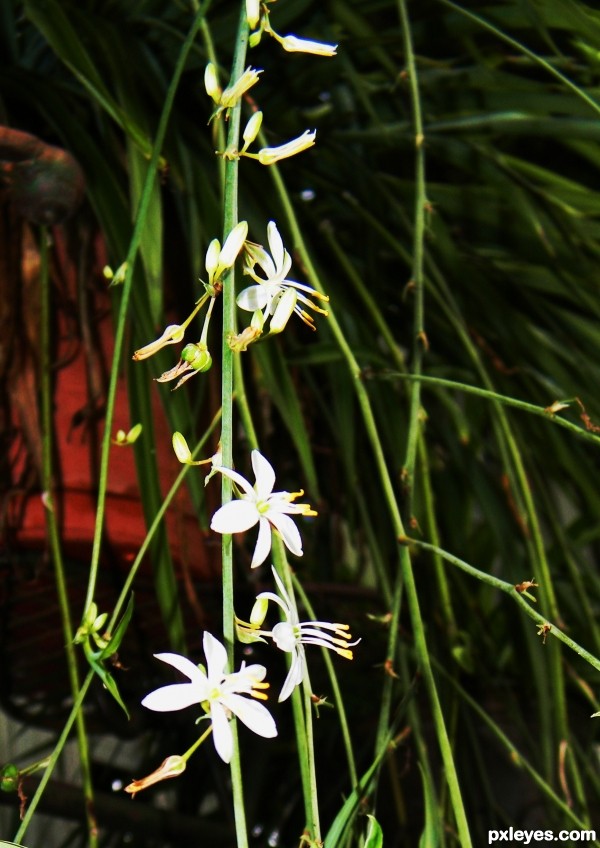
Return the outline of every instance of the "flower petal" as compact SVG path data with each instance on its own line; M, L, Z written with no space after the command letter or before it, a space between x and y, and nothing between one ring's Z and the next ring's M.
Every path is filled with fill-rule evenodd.
M272 257L278 274L282 270L284 259L284 255L285 251L282 239L275 222L274 221L270 221L267 228L268 242Z
M207 697L208 689L201 690L196 684L188 683L182 684L174 684L162 687L148 694L141 702L143 706L154 711L163 712L175 711L183 709L193 705L198 705Z
M275 482L275 473L273 467L265 457L257 450L253 450L251 456L253 468L256 480L254 489L258 500L266 500L272 492Z
M199 667L186 657L179 654L168 652L154 654L155 658L174 667L188 678L193 683L197 684L201 681L206 682L206 676Z
M250 498L254 499L255 493L253 488L249 482L239 473L231 469L221 465L214 466L217 471L230 479Z
M224 762L229 763L231 759L233 751L233 739L231 730L226 712L222 704L214 700L211 704L211 717L212 721L214 742L217 752Z
M257 284L248 287L242 290L238 295L236 299L237 305L242 309L253 312L257 310L262 310L266 305L269 298L266 286Z
M203 648L207 663L208 679L208 686L213 687L218 686L224 674L225 668L227 664L227 653L224 645L206 630L203 637Z
M277 530L280 534L286 546L290 552L297 556L303 556L302 540L300 533L293 520L287 515L269 510L268 516L268 520Z
M271 527L267 518L259 518L259 532L251 564L251 568L255 568L261 565L269 555L271 547Z
M299 647L294 656L287 676L278 699L279 703L285 701L292 693L295 687L301 683L303 678L304 656L303 649Z
M237 694L227 694L222 697L222 703L236 715L240 721L257 734L266 738L274 738L277 734L277 730L275 722L269 711L261 704L255 701Z
M217 532L226 534L243 532L256 524L260 517L255 504L246 500L234 500L220 507L213 516L211 523L211 529Z

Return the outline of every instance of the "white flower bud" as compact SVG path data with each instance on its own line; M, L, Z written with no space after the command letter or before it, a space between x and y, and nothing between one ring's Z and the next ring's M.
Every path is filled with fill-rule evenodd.
M259 22L260 14L260 0L246 0L246 18L250 29L254 29Z
M248 223L245 221L241 221L233 228L227 237L219 255L218 264L219 271L227 269L232 267L246 239L248 231Z
M247 123L242 135L244 141L244 145L240 153L245 152L248 147L256 138L260 130L263 118L263 113L260 111L256 111L252 116Z
M212 98L215 103L219 103L222 91L221 87L219 86L216 68L212 62L209 62L205 68L204 81L206 92Z
M316 131L306 130L301 136L277 147L269 147L261 149L258 154L258 160L264 165L270 165L282 159L290 157L311 147L315 144Z
M221 245L219 239L213 239L208 247L205 260L205 267L211 284L219 264L219 258L221 250Z
M293 35L288 35L278 40L287 52L300 52L329 57L336 55L337 45L333 45L325 43L299 38Z

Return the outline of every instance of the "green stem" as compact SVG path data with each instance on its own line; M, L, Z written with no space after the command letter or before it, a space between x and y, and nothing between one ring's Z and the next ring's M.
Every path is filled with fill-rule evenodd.
M313 748L312 727L310 737L307 731L307 722L305 716L306 705L299 687L295 687L291 697L294 725L305 814L306 828L311 831L311 822L318 821L318 792L316 782L314 752ZM272 552L274 565L284 584L287 593L291 601L295 603L294 587L290 570L282 540L273 534L272 541ZM315 804L317 807L316 816L313 809ZM288 667L292 660L288 657Z
M351 785L354 789L358 782L354 753L347 716L334 665L330 653L325 647L321 651L328 673L331 685L345 748ZM316 620L317 616L301 584L296 575L292 573L292 581L293 587L310 619Z
M222 461L226 467L233 468L233 360L235 355L229 345L229 338L236 331L235 269L231 268L223 281L222 392L222 430L221 439ZM235 626L233 580L233 547L231 534L223 534L222 543L223 635L228 654L230 668L232 668L235 636ZM243 785L236 723L234 718L232 725L234 748L231 763L231 773L237 844L238 848L248 848L248 838L243 795ZM234 158L225 162L224 211L223 242L238 222L238 191L239 161ZM230 78L233 82L240 77L244 69L248 44L249 29L246 18L245 2L242 2ZM231 109L228 119L227 149L238 149L241 113L241 101ZM232 482L226 475L222 475L222 504L228 503L232 497Z
M166 512L190 469L191 465L184 465L162 502L152 522L131 566L127 577L113 611L107 629L110 633L127 602L135 577L154 536L160 526ZM196 457L221 419L221 411L219 410L213 419L208 428L191 453L192 458Z
M73 628L54 497L53 441L51 340L50 335L50 285L48 243L49 236L46 228L41 228L40 240L41 350L42 354L41 383L42 478L42 486L46 496L45 507L46 526L53 565L64 640L67 666L72 698L76 701L80 691L80 686L75 647L73 641ZM98 846L98 832L94 809L94 797L88 741L83 713L80 709L76 715L76 728L83 787L89 843L90 848Z
M208 737L213 730L212 722L210 722L206 730L181 757L186 762L192 755Z
M596 669L600 671L600 660L565 634L558 626L534 610L527 601L521 592L516 589L515 585L487 573L475 567L437 546L406 537L404 543L432 552L482 582L510 595L513 599L532 620L541 628L540 635L544 637L554 636L566 645Z
M544 407L527 402L486 389L456 381L439 377L409 374L405 373L386 372L382 375L368 375L374 378L389 379L397 378L408 381L417 380L421 383L455 390L495 401L541 417L576 434L577 436L600 445L600 436L589 430L583 428L577 424L557 416L551 409L551 405ZM559 402L569 405L573 404L574 398Z
M53 772L59 757L63 750L74 722L81 711L84 699L95 675L93 671L90 670L78 693L68 718L52 753L49 758L47 767L33 796L28 802L26 811L14 839L19 844L24 837L40 800Z
M204 17L204 6L197 14L181 49L173 75L167 91L138 208L134 229L125 262L126 268L115 332L113 358L106 403L105 426L102 443L98 486L97 509L89 578L83 615L93 601L98 574L105 509L112 424L114 414L119 365L122 352L126 321L132 286L134 265L146 222L150 201L160 159L161 151L176 92L187 58Z
M422 672L430 698L448 783L463 848L470 848L471 842L456 770L430 663L424 633L424 624L419 610L418 599L408 552L399 551L405 581L409 577L411 584L409 604ZM374 455L375 464L382 488L382 500L388 509L396 538L404 537L403 523L396 501L392 480L379 435L376 421L360 368L337 320L334 309L329 309L329 325L338 346L344 358L351 377L367 435ZM324 290L306 247L290 198L282 179L277 165L272 165L270 172L290 229L295 247L306 270L308 280L313 287L324 294ZM401 593L394 597L394 604L399 604ZM380 750L387 737L380 739Z
M311 817L309 821L309 829L310 837L316 845L321 845L321 834L317 784L316 777L316 764L314 746L313 719L312 688L307 665L305 662L302 685L303 703L305 724L310 782Z
M527 56L535 63L539 65L562 83L590 106L596 113L600 114L600 104L550 63L518 41L507 34L485 19L449 0L437 0L444 5L463 15L483 28L487 30L519 52Z

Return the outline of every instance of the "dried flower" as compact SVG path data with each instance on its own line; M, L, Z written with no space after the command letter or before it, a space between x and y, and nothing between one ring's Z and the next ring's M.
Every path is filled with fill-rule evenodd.
M140 779L135 779L123 790L129 793L134 797L139 792L156 783L178 776L185 771L186 763L184 759L178 755L172 755L165 759L161 765L153 772L145 777Z

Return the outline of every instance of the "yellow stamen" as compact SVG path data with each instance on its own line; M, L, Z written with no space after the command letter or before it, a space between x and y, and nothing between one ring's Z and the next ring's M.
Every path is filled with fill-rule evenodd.
M263 700L268 700L268 696L267 694L262 692L258 692L253 689L250 694L256 699Z
M307 313L304 310L300 309L297 312L297 313L303 322L312 330L316 331L316 328L314 324L314 319Z
M353 653L350 649L332 648L334 649L336 653L345 658L351 660L353 659Z

